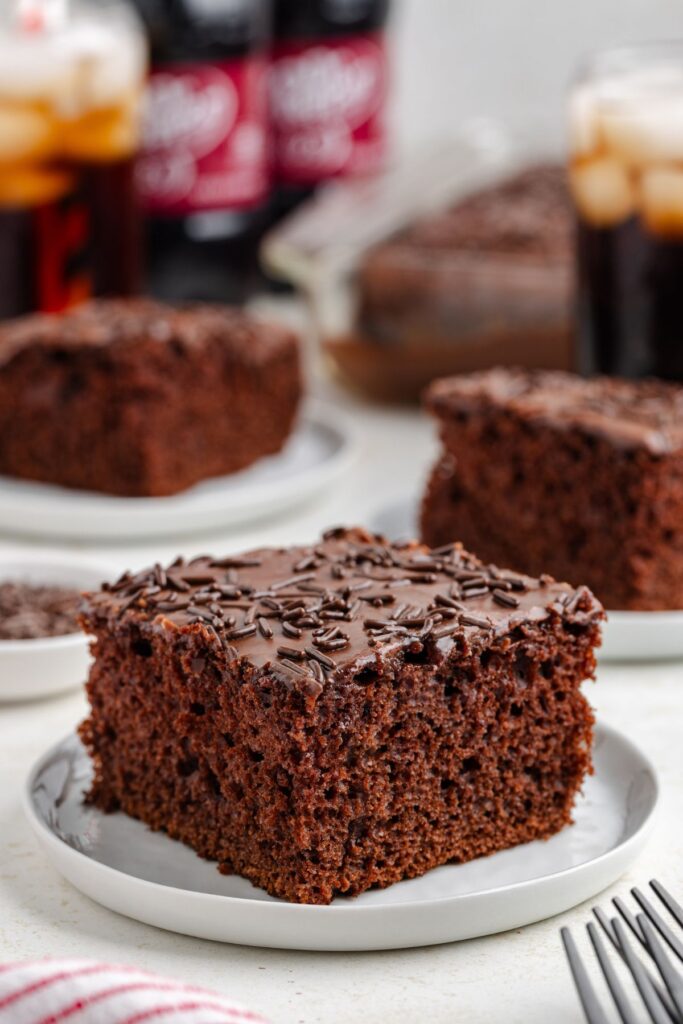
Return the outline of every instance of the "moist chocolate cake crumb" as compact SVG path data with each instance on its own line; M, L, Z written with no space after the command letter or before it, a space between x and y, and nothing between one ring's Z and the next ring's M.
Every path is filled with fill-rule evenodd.
M454 543L433 551L414 543L395 545L359 529L334 529L310 547L262 549L234 558L200 557L125 575L88 598L82 624L93 637L94 661L87 686L92 711L80 731L95 768L89 800L104 811L122 810L217 861L221 871L240 874L274 895L297 902L322 903L415 876L448 861L464 861L534 839L549 837L569 822L575 795L591 766L592 712L579 687L593 673L603 611L588 590L522 576L484 563Z
M456 538L485 558L535 575L548 571L557 578L588 585L607 608L652 610L683 609L683 386L654 380L629 381L612 378L585 379L572 374L499 369L435 382L426 394L426 404L439 421L443 450L429 480L422 507L421 530L425 542L438 545Z
M147 299L96 300L59 315L35 314L0 326L0 475L125 496L160 496L174 494L206 479L232 473L281 450L293 427L302 389L297 338L288 330L229 307L194 304L176 308Z
M0 640L16 640L58 636L79 632L78 612L81 598L79 592L63 587L30 584L21 582L5 581L0 583Z

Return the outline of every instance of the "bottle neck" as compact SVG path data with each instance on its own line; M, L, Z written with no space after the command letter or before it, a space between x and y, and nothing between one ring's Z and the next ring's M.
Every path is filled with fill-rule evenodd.
M375 32L383 28L388 18L391 0L275 0L275 34L278 39L299 39L335 37Z
M228 60L253 52L264 51L268 48L271 30L270 3L266 0L169 0L165 3L160 0L136 0L149 34L152 59L153 64L188 61Z

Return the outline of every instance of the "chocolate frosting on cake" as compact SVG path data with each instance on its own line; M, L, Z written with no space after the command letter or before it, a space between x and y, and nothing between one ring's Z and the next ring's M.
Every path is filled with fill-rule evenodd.
M85 348L118 348L144 340L164 344L173 344L182 348L199 348L218 343L222 348L233 350L254 363L266 358L288 332L276 325L264 323L235 308L195 303L176 308L145 298L136 299L91 301L63 314L36 314L20 318L0 326L0 366L5 365L23 350L36 346L63 351Z
M311 693L319 692L328 672L398 650L420 651L425 643L437 643L445 653L456 643L475 646L530 622L541 622L555 615L569 624L585 625L603 617L602 608L585 586L576 589L547 577L534 579L486 565L454 543L435 551L412 542L397 546L359 529L336 529L328 532L314 547L259 549L236 557L179 559L166 569L158 565L133 575L125 573L119 581L90 596L88 614L124 620L133 617L155 628L166 630L206 629L219 638L230 660L243 658L260 668L269 667L305 684Z
M404 232L396 241L416 247L427 252L458 251L464 253L502 255L525 259L547 260L570 264L573 250L574 218L565 169L558 165L539 165L530 167L492 187L462 199L449 209L423 218Z
M439 416L476 413L479 408L490 408L492 402L529 421L551 423L555 427L579 428L584 433L603 437L624 448L643 448L656 455L683 449L683 386L654 380L633 381L604 377L586 379L570 373L511 369L496 369L489 371L439 380L433 383L427 393L427 406Z

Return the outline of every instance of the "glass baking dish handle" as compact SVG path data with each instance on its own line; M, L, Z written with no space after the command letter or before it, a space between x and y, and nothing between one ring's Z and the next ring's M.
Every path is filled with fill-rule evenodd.
M262 244L262 257L268 269L301 286L306 286L321 273L349 271L364 251L418 217L443 207L472 189L486 186L488 177L494 177L511 160L512 144L499 125L487 119L477 119L466 124L461 132L446 142L434 145L402 160L385 173L377 177L333 182L268 233Z

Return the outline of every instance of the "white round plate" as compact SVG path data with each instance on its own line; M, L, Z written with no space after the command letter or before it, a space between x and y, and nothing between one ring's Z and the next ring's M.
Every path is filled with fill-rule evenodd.
M600 661L650 661L683 658L683 610L655 612L643 611L608 611L608 619L603 625L603 642L597 653ZM406 539L419 535L417 509L415 502L406 500L379 509L369 527L393 540Z
M90 661L88 637L80 631L68 635L17 640L0 640L0 703L39 699L82 686L87 676ZM98 589L105 580L115 579L119 572L111 566L91 560L71 560L61 556L50 556L43 553L0 558L0 581L23 582L36 585L53 585L69 587L79 591Z
M653 767L631 743L615 731L601 726L596 733L595 774L588 778L575 810L575 823L546 842L534 842L462 865L449 865L432 870L424 876L350 899L337 899L329 906L295 905L273 898L237 876L222 876L214 864L202 860L187 847L122 814L105 815L81 802L90 780L90 763L76 737L69 737L41 758L29 777L24 797L28 818L53 865L78 889L104 906L151 925L207 939L276 948L355 951L412 947L453 941L508 930L557 914L598 893L622 874L641 851L651 827L659 790Z
M305 409L291 437L279 454L261 460L242 472L205 481L177 495L155 498L135 498L119 497L0 477L0 529L31 535L76 539L157 538L161 535L192 533L269 517L303 504L322 491L348 468L357 446L347 421L326 407L311 402Z

